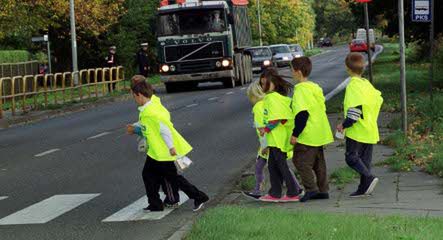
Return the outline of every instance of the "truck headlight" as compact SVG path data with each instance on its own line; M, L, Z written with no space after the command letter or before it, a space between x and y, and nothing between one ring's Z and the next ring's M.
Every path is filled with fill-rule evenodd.
M225 60L222 61L222 65L223 67L227 67L230 66L230 61L225 59Z
M172 66L171 64L170 69L173 73L176 69L177 68L173 65Z
M222 62L218 61L216 63L216 67L220 68L221 66L222 68Z
M268 66L271 65L271 61L269 60L265 60L263 63L264 66Z
M295 58L300 58L302 56L299 54L297 54L296 53Z
M163 65L161 68L162 71L164 72L168 72L170 69L171 68L167 65Z
M283 58L284 61L288 61L289 59L289 57L285 56Z

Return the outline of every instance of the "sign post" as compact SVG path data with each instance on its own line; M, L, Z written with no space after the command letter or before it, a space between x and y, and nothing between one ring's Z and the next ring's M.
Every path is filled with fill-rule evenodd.
M368 3L372 1L373 0L356 0L357 2L365 4L364 5L365 22L366 36L367 49L368 61L368 65L369 79L372 84L373 81L372 60L372 57L370 44L369 29L370 29L369 24L369 18L368 7Z
M398 0L398 5L399 27L399 34L400 56L400 71L401 93L401 98L402 120L402 127L405 137L407 137L408 126L407 121L407 107L406 84L406 77L405 54L405 44L404 21L404 0Z
M47 46L47 50L48 62L49 73L52 73L51 57L50 44L49 38L47 34L46 35L39 37L32 37L32 42L46 42Z

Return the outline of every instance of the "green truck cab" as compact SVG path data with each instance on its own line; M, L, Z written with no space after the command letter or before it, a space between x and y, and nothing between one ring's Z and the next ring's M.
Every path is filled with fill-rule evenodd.
M157 48L161 79L165 86L168 93L183 88L196 86L201 82L223 82L224 86L230 88L252 82L252 62L250 54L244 50L252 45L251 29L248 17L248 0L233 0L217 1L205 0L201 1L195 0L182 1L162 6L158 10Z

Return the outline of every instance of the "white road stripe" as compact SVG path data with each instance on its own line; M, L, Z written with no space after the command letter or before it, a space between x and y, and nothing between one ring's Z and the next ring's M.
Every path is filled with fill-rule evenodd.
M99 134L98 134L94 136L92 136L86 139L89 140L90 140L98 138L111 134L111 132L104 132Z
M208 101L213 101L218 99L218 97L211 97L213 98L209 98Z
M40 157L56 152L61 150L57 148L53 149L51 149L41 153L35 155L35 157Z
M234 94L234 92L227 92L226 95L230 95Z
M8 196L0 196L0 201L8 198Z
M191 104L186 106L188 108L194 107L199 105L197 104Z
M242 87L241 90L245 90L246 88L247 87Z
M30 224L41 224L46 223L77 207L86 202L100 195L101 194L70 194L68 195L55 195L42 201L10 215L4 218L0 219L0 225L7 225Z
M143 210L148 204L147 199L145 196L126 207L117 212L101 221L104 222L118 222L129 221L152 220L157 220L161 219L173 211L175 209L166 209L161 212L144 212ZM189 199L186 194L180 191L180 201L179 205L181 205ZM161 200L165 197L164 193L160 192Z

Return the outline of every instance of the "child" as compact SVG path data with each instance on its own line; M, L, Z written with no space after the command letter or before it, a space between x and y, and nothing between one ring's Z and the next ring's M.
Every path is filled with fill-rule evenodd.
M260 200L270 202L290 202L299 201L299 195L301 191L297 186L295 179L290 171L286 160L288 152L292 151L292 145L290 145L290 138L293 127L293 115L290 107L291 99L286 96L291 88L290 84L280 77L275 69L266 69L262 75L260 80L262 88L266 94L264 98L264 119L265 127L259 129L261 137L266 136L267 146L267 150L269 155L268 162L268 167L270 178L271 188L267 195L260 197ZM286 196L282 196L282 183L284 182L288 190Z
M360 53L350 53L346 58L346 63L347 71L351 78L346 90L344 102L344 109L345 119L343 123L337 126L337 131L345 133L346 139L346 161L348 165L360 174L360 183L357 190L350 195L352 197L360 197L370 195L373 191L379 180L371 172L371 166L373 146L379 141L379 135L377 121L380 109L383 102L381 92L374 88L370 82L362 77L365 67L365 59Z
M165 179L164 178L162 182L161 180L161 188L165 195L165 197L163 201L165 207L168 208L178 208L180 199L180 196L178 191L178 187L174 185L172 185ZM143 140L145 147L143 148L146 148L146 140L143 135L140 123L138 122L134 124L132 124L127 126L128 130L128 133L133 134L135 134L141 138L143 138ZM142 77L138 75L134 76L131 80L131 87L136 85L137 83L142 81L146 81L145 77ZM153 98L156 101L160 101L160 99L154 96L151 100L151 102ZM145 151L147 150L143 150L141 151Z
M194 211L200 210L209 199L207 195L199 190L185 179L183 176L177 174L177 170L174 162L178 156L185 156L193 149L180 134L174 128L170 118L170 113L153 93L153 89L151 85L145 81L141 81L131 87L134 99L139 106L139 116L142 132L148 142L146 162L142 174L145 186L149 204L144 210L149 211L163 211L164 207L158 193L161 181L165 178L171 185L176 186L189 196L189 198L194 200ZM134 76L140 78L144 78L141 76Z
M292 107L295 118L295 127L292 133L291 144L296 146L294 148L293 162L300 174L306 193L300 201L305 202L311 199L329 199L329 190L323 146L334 141L331 129L326 113L325 99L322 90L317 84L307 80L312 70L312 63L308 57L302 57L293 59L292 64L293 76L295 80L299 82L294 88Z

